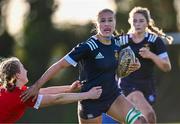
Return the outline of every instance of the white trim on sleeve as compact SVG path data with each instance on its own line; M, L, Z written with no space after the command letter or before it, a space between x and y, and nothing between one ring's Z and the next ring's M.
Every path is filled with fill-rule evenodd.
M39 109L43 96L44 95L38 95L38 97L34 106L35 109Z
M162 53L158 55L160 58L164 58L168 57L168 56L167 52L163 52L165 53Z
M67 56L64 56L64 58L67 62L75 67L76 67L77 63L77 62L72 59L69 55L65 55Z

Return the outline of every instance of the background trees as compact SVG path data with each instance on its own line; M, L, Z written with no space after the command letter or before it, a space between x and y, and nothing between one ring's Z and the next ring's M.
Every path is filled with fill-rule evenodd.
M0 57L17 56L24 62L28 70L30 83L28 84L30 85L41 76L46 69L53 63L62 57L77 44L86 40L88 36L92 34L91 31L94 27L92 23L90 22L84 25L80 24L76 24L72 25L66 24L58 26L54 25L51 19L52 15L56 10L58 6L62 6L56 4L55 0L24 0L29 5L29 10L26 16L24 23L23 29L20 33L20 35L11 35L8 30L7 25L7 13L10 0L0 0ZM173 67L173 70L169 73L162 73L157 70L158 78L158 84L157 86L159 95L158 97L158 101L155 107L157 114L158 118L158 122L176 122L180 121L180 109L179 105L180 101L176 100L179 94L179 86L178 77L180 69L180 54L179 45L174 45L168 46ZM179 32L178 14L179 14L178 8L176 6L179 4L174 4L175 1L178 2L177 0L152 0L148 1L142 0L114 0L116 6L117 20L117 27L118 31L122 31L127 32L129 25L127 21L128 19L128 12L135 6L141 6L149 8L151 12L152 17L155 21L157 26L163 28L165 32ZM73 104L60 106L49 107L45 109L36 111L30 109L20 122L77 122L76 103ZM59 85L68 84L77 79L78 70L70 68L64 71L46 84L46 85ZM71 10L73 15L73 10Z

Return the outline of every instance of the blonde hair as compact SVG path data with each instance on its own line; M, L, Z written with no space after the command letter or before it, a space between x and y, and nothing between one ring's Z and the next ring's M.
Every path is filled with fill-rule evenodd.
M132 27L133 19L133 15L136 13L142 14L145 18L148 24L147 31L155 34L165 39L166 39L169 44L172 44L173 40L173 37L165 34L164 32L157 27L155 25L154 21L151 17L150 12L147 8L139 7L135 7L130 11L129 16L129 17L128 21L131 26L130 30L127 32L131 32L133 31Z
M0 82L3 87L7 88L8 91L12 91L15 88L16 84L16 74L19 73L20 73L20 63L19 59L15 57L13 57L9 58L3 59L1 63L0 64Z

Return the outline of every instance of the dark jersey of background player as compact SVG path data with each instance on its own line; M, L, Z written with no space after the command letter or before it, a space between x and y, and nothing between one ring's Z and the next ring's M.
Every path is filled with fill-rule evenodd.
M124 88L124 93L126 96L134 90L138 90L142 91L145 97L150 104L152 104L155 102L156 98L155 88L154 84L155 78L154 71L154 67L155 65L153 61L149 59L146 59L141 56L140 57L139 50L144 47L145 47L158 56L162 59L168 57L166 47L161 38L153 34L149 33L146 32L145 37L140 43L134 43L132 40L132 35L130 34L128 35L129 45L134 52L136 56L139 60L141 64L141 68L138 70L132 73L128 76L124 78L121 79L120 85L123 90Z

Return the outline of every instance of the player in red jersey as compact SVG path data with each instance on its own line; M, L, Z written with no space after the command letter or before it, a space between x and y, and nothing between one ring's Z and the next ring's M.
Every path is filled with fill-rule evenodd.
M80 83L79 81L75 81L72 85L62 86L57 86L45 88L41 88L38 96L36 100L33 102L31 98L25 102L22 102L20 98L21 93L27 89L27 86L24 85L28 82L27 73L27 71L19 60L19 59L15 57L11 57L11 58L4 59L0 64L0 116L0 123L14 123L20 119L23 115L25 111L28 107L32 107L36 109L40 107L45 107L50 105L59 104L63 104L75 102L79 100L90 99L95 99L99 98L102 92L102 88L98 86L93 88L87 92L79 93L68 93L66 92L71 92L81 87Z

